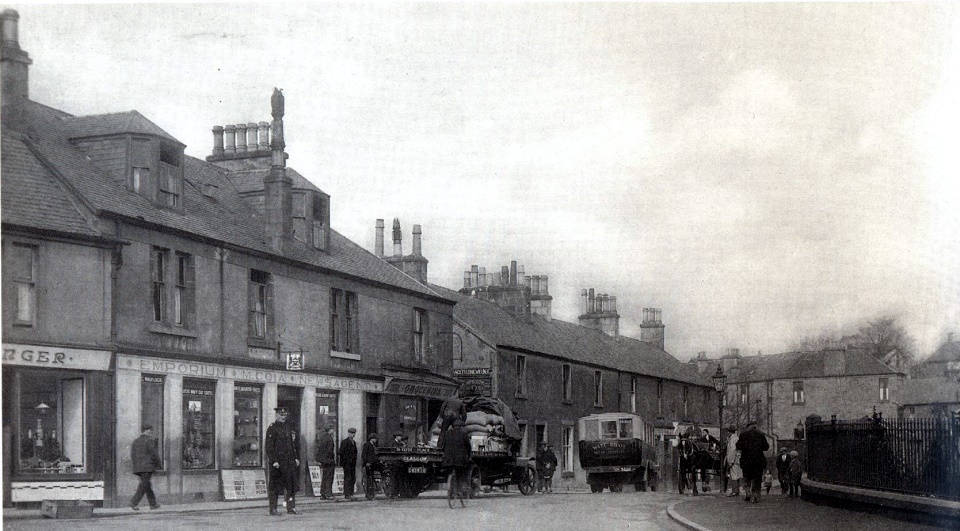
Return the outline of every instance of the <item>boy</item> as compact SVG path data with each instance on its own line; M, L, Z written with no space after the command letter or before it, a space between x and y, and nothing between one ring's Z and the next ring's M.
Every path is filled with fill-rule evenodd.
M796 450L789 453L792 458L790 465L790 474L789 497L799 497L799 492L802 474L802 464L799 458L799 454Z

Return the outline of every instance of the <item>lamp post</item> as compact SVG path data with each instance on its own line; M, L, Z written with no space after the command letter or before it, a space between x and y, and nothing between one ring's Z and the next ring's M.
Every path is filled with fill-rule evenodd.
M723 494L726 490L726 476L723 469L723 461L726 455L726 440L723 430L723 420L724 398L727 377L722 370L722 362L718 364L716 373L712 377L712 381L718 397L718 424L720 436L721 464L721 474Z

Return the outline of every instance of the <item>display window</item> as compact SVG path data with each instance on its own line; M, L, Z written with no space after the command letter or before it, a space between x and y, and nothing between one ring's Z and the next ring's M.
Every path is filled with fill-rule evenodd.
M163 446L165 439L164 425L163 421L164 401L164 377L159 375L143 375L141 379L141 425L149 425L153 427L155 437L158 443L158 451L161 458L165 455Z
M85 472L85 379L82 374L68 371L24 371L17 374L19 422L18 445L18 473L66 474Z
M338 408L339 398L339 391L316 390L316 439L317 441L327 425L332 425L334 428L333 438L336 443L340 440L339 435Z
M262 387L251 385L239 385L235 386L234 403L234 467L262 467L261 439L262 427Z
M216 385L215 381L189 379L184 379L183 384L182 408L183 414L183 470L209 469L215 468L215 391Z

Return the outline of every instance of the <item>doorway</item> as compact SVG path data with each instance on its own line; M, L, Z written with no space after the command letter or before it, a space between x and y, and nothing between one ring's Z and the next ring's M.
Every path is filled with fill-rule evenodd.
M299 448L301 469L300 478L300 492L306 493L305 488L305 471L309 472L306 464L310 462L306 441L303 435L302 398L303 389L299 387L283 386L278 386L277 391L277 407L282 407L287 409L288 413L287 422L292 430L296 435Z

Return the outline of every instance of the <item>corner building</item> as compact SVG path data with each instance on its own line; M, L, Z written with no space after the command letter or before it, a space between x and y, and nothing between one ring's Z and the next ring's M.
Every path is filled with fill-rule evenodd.
M334 425L338 441L354 426L361 441L370 431L416 430L436 417L443 399L455 393L450 360L451 330L454 301L421 284L344 237L330 226L331 198L287 165L283 134L284 100L279 90L272 95L270 121L213 127L213 152L204 161L184 154L185 145L136 111L78 117L29 100L27 81L28 56L19 47L15 11L3 13L3 315L4 504L35 503L45 499L86 499L105 506L124 506L136 487L128 450L143 423L154 425L164 469L153 480L161 504L223 499L222 470L265 470L263 442L275 406L289 407L305 461L312 461L316 440L325 425ZM309 473L303 466L302 492L310 493Z

